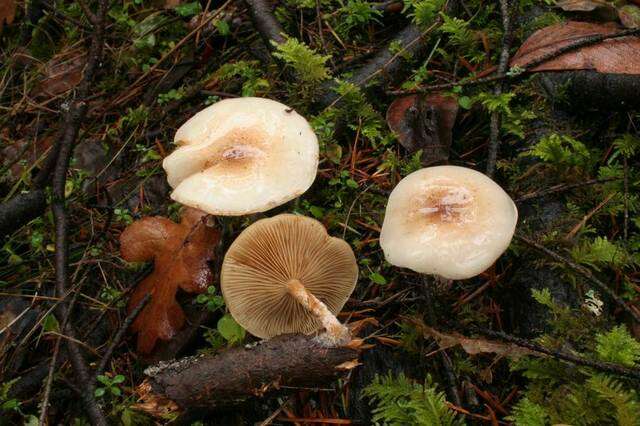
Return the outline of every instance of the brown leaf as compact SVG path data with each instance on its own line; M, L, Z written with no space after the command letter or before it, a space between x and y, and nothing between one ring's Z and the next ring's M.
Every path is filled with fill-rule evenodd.
M458 103L456 98L442 94L437 93L428 95L413 95L396 98L389 107L386 116L387 122L390 128L398 137L400 143L410 154L419 150L423 150L422 161L426 165L447 160L452 138L452 130L458 113Z
M138 333L137 348L140 353L150 353L158 339L170 340L184 324L185 314L175 299L178 288L190 293L203 293L212 281L212 273L207 263L212 259L215 247L219 239L219 232L203 223L206 213L188 208L183 211L180 224L175 223L164 217L147 217L135 222L126 228L120 238L122 258L129 262L154 261L154 271L138 285L130 299L128 307L129 312L137 306L147 293L151 293L151 300L140 313L132 325L132 331Z
M536 67L532 71L593 70L601 73L624 74L640 74L640 37L625 37L621 38L606 40L600 43L565 53ZM586 37L607 34L613 34L623 30L617 25L612 23L602 24L583 22L569 21L569 22L553 25L537 31L526 40L515 55L511 62L511 66L522 66Z
M617 18L617 12L614 5L606 0L558 0L556 5L565 11L578 13L583 17L588 17L594 20L607 21L615 21Z
M16 5L14 0L0 0L0 30L2 30L5 24L9 25L13 23L15 16Z
M86 52L78 50L73 50L60 53L56 55L47 62L42 70L43 78L35 89L35 95L56 96L76 87L82 79L83 70L85 62Z
M442 349L446 349L460 345L465 352L471 355L475 355L485 353L493 353L498 355L516 359L526 355L541 356L541 354L513 344L479 338L468 338L458 333L445 333L428 326L419 320L413 318L409 321L416 326L421 331L425 337L430 337L434 339Z
M588 12L593 11L597 9L604 8L613 8L613 5L609 3L605 0L560 0L556 2L556 6L560 8L565 11L571 11Z

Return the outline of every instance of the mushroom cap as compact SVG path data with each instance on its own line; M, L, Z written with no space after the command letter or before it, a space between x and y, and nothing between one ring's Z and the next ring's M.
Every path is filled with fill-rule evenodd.
M215 215L236 216L269 210L286 202L305 192L312 185L317 172L319 147L317 138L307 121L291 108L273 100L251 97L222 100L200 111L179 128L173 140L179 147L163 160L163 164L169 184L174 189L170 198L180 203Z
M514 233L518 215L515 204L504 190L484 174L468 168L453 166L435 166L415 171L400 181L390 195L380 236L380 243L387 261L394 265L409 268L417 272L436 275L450 279L465 279L477 275L490 267L509 245Z
M270 338L277 335L291 333L310 334L322 327L321 322L288 293L287 284L294 279L300 281L308 291L324 303L334 316L340 311L355 287L358 275L358 268L353 251L345 241L329 236L321 223L311 218L289 214L282 214L274 217L260 220L247 227L231 245L225 256L221 272L221 287L224 298L231 314L239 324L252 334L261 338Z

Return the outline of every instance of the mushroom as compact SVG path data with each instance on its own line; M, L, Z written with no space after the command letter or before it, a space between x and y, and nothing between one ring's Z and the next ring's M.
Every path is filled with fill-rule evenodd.
M291 108L273 100L251 97L222 100L199 112L179 128L173 140L179 147L163 160L163 164L169 184L173 189L171 198L180 203L215 215L230 216L244 215L268 210L285 203L305 192L315 180L318 163L318 140L308 122Z
M390 195L380 236L380 244L389 263L421 273L434 275L448 279L466 279L479 274L491 266L509 245L514 233L518 215L515 204L502 188L484 174L468 168L453 166L438 166L420 169L401 180Z
M247 227L231 245L224 258L221 273L221 287L224 298L231 314L240 325L255 336L266 339L282 334L293 333L311 334L324 327L323 342L329 345L347 343L350 339L349 330L334 317L342 308L355 287L358 275L357 263L352 249L345 241L328 235L323 225L315 219L291 214L281 214L274 217L260 220Z

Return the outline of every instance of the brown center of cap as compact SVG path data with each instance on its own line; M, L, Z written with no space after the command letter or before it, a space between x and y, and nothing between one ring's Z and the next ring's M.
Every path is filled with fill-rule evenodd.
M461 185L450 183L433 183L425 186L421 193L413 197L411 202L412 208L411 216L419 218L429 224L437 224L441 223L452 224L462 224L473 220L475 214L473 193L467 188Z
M248 128L235 129L221 137L215 142L211 144L212 148L206 153L207 159L203 166L203 170L214 168L219 171L220 168L229 169L246 169L257 162L260 159L266 157L269 143L265 140L268 134L260 129Z

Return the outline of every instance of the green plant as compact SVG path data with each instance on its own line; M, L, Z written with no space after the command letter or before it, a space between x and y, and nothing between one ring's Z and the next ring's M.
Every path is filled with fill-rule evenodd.
M518 403L513 406L511 415L505 418L510 421L513 421L516 426L546 426L548 423L548 414L543 407L530 401L527 397L521 399Z
M341 1L341 6L338 10L337 24L336 29L340 34L347 35L355 29L364 27L366 25L373 23L379 23L378 18L382 16L382 12L372 7L368 1L362 0L347 0L346 3Z
M212 312L216 311L224 306L224 300L221 296L217 294L217 290L215 286L209 286L206 293L200 294L196 297L196 302L200 304L205 305L208 310Z
M445 2L442 0L404 0L404 8L403 12L409 12L408 15L418 26L425 28L433 23L439 13L442 9Z
M442 426L463 425L464 421L458 414L447 406L444 393L436 389L428 375L424 384L415 383L402 374L394 378L390 372L388 376L376 376L371 384L364 389L363 395L369 398L371 403L375 406L372 411L374 422L386 425L409 425Z
M96 386L94 393L97 398L104 397L108 393L113 396L120 396L122 392L119 386L121 384L125 381L125 376L119 374L112 377L105 375L97 375L96 380L104 386Z
M325 65L330 56L328 55L320 55L304 43L294 38L288 38L285 43L275 44L276 50L273 55L280 59L293 69L300 80L306 83L313 84L329 78L329 71Z
M596 336L596 346L595 351L599 359L603 361L621 364L629 367L633 367L640 362L640 343L631 336L624 325L620 325L613 328L608 333L598 333Z
M522 155L535 157L540 159L545 162L558 166L578 166L585 167L591 163L591 154L585 145L581 142L569 136L554 133L541 138L539 142L528 152Z
M224 64L215 72L214 77L222 82L238 78L244 80L242 84L242 96L254 96L265 93L269 90L270 86L269 82L265 79L263 74L258 65L258 61L240 61Z

